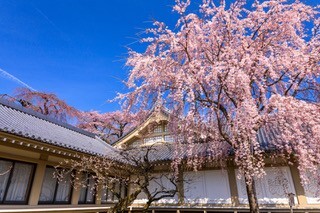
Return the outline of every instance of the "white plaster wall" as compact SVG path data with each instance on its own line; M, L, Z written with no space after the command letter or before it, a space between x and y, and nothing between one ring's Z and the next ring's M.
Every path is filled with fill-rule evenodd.
M175 188L174 184L172 184L168 177L168 174L163 175L159 174L155 174L155 179L153 179L150 183L149 187L149 191L153 194L157 191L162 190L171 190L171 189L175 190ZM164 198L154 203L177 203L178 201L178 195L177 194L172 198L170 197ZM139 194L137 198L134 202L136 204L143 204L147 202L147 196L143 192Z
M291 174L289 167L269 167L265 169L266 174L263 178L255 180L256 186L256 190L259 203L264 204L289 204L288 197L288 193L296 194ZM242 176L241 179L237 178L237 184L239 199L240 204L247 204L248 202L247 195L244 178ZM236 170L237 177L240 177L239 172L240 171ZM297 199L295 196L295 202L297 205Z
M188 172L184 173L184 186L185 202L190 203L202 203L223 204L231 204L231 196L227 172L222 170L206 170L208 171Z
M320 204L320 184L318 183L318 179L314 178L311 178L311 173L310 176L310 183L306 186L304 188L305 190L305 194L307 201L308 204ZM320 168L319 171L320 173Z

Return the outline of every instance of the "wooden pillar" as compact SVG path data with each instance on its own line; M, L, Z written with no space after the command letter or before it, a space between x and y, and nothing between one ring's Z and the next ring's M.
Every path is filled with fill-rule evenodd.
M38 205L39 200L42 186L43 181L45 173L46 165L46 161L44 160L40 160L36 167L36 168L32 185L28 203L30 205ZM40 159L46 158L48 157L42 157L41 155Z
M301 179L299 173L299 172L296 165L292 165L294 166L290 166L290 169L294 185L296 191L296 195L298 200L299 206L306 206L307 204L307 202L304 189L301 183Z
M101 184L98 184L96 189L95 204L96 204L100 205L101 203L101 198L103 187Z
M236 178L235 171L235 167L232 166L227 168L229 184L230 188L231 197L231 201L233 206L237 206L239 205L238 192Z
M180 165L179 169L177 183L178 191L177 195L178 193L178 202L180 205L184 203L184 180L183 169Z
M77 186L77 188L74 188L72 191L71 204L74 205L78 205L81 189L81 186ZM76 175L74 182L75 181L81 181L82 177L83 177L81 173L77 172ZM74 185L77 185L75 182Z

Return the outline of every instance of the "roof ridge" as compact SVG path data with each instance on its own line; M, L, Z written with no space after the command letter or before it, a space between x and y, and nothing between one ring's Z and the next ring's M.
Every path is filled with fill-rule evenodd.
M28 108L26 108L13 102L7 100L3 98L0 98L0 104L13 109L16 110L20 111L24 113L38 118L49 122L62 127L81 134L85 135L89 137L94 138L96 137L96 134L89 132L71 125L63 122L56 119L40 113Z

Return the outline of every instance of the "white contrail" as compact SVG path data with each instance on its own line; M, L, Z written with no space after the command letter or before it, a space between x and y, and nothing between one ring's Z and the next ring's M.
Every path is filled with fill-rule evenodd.
M0 68L0 75L17 83L25 87L26 87L31 90L36 91L35 89L34 89L30 86L19 79L12 75L6 71Z
M63 33L57 26L54 22L49 19L49 17L44 14L39 8L35 7L33 8L43 17L48 21L50 25L52 25L55 29L61 33Z

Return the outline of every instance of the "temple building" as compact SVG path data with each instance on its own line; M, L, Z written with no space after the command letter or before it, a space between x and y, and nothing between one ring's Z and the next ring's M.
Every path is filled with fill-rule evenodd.
M107 191L95 189L94 180L89 173L82 173L79 179L87 179L87 185L79 188L74 188L72 183L76 181L71 174L64 176L63 180L58 180L55 174L57 170L55 166L64 161L70 159L76 160L84 156L116 156L115 151L121 148L154 146L157 151L150 157L155 166L162 168L154 175L160 175L161 171L165 173L173 158L173 145L174 141L168 130L168 114L164 111L153 113L140 125L130 131L112 145L107 144L96 135L61 122L17 105L4 99L0 99L0 213L12 212L107 212L117 201L113 194ZM231 164L223 170L215 165L207 164L200 171L182 170L180 175L184 181L179 186L182 192L170 198L163 198L151 205L149 212L248 212L248 202L244 180L239 177L237 168ZM301 183L297 166L281 164L276 166L267 164L265 177L256 181L256 189L259 202L262 212L290 212L288 193L294 194L294 212L320 212L320 200L318 193L320 187L315 180L308 188L304 188ZM147 201L145 196L142 192L127 211L140 212L142 205ZM262 144L268 143L265 131L260 131L258 137ZM126 195L133 187L125 188L119 184L119 191ZM198 146L199 152L204 152L207 148L202 144ZM162 183L168 188L172 187L170 182L164 179ZM158 184L151 184L155 192Z

